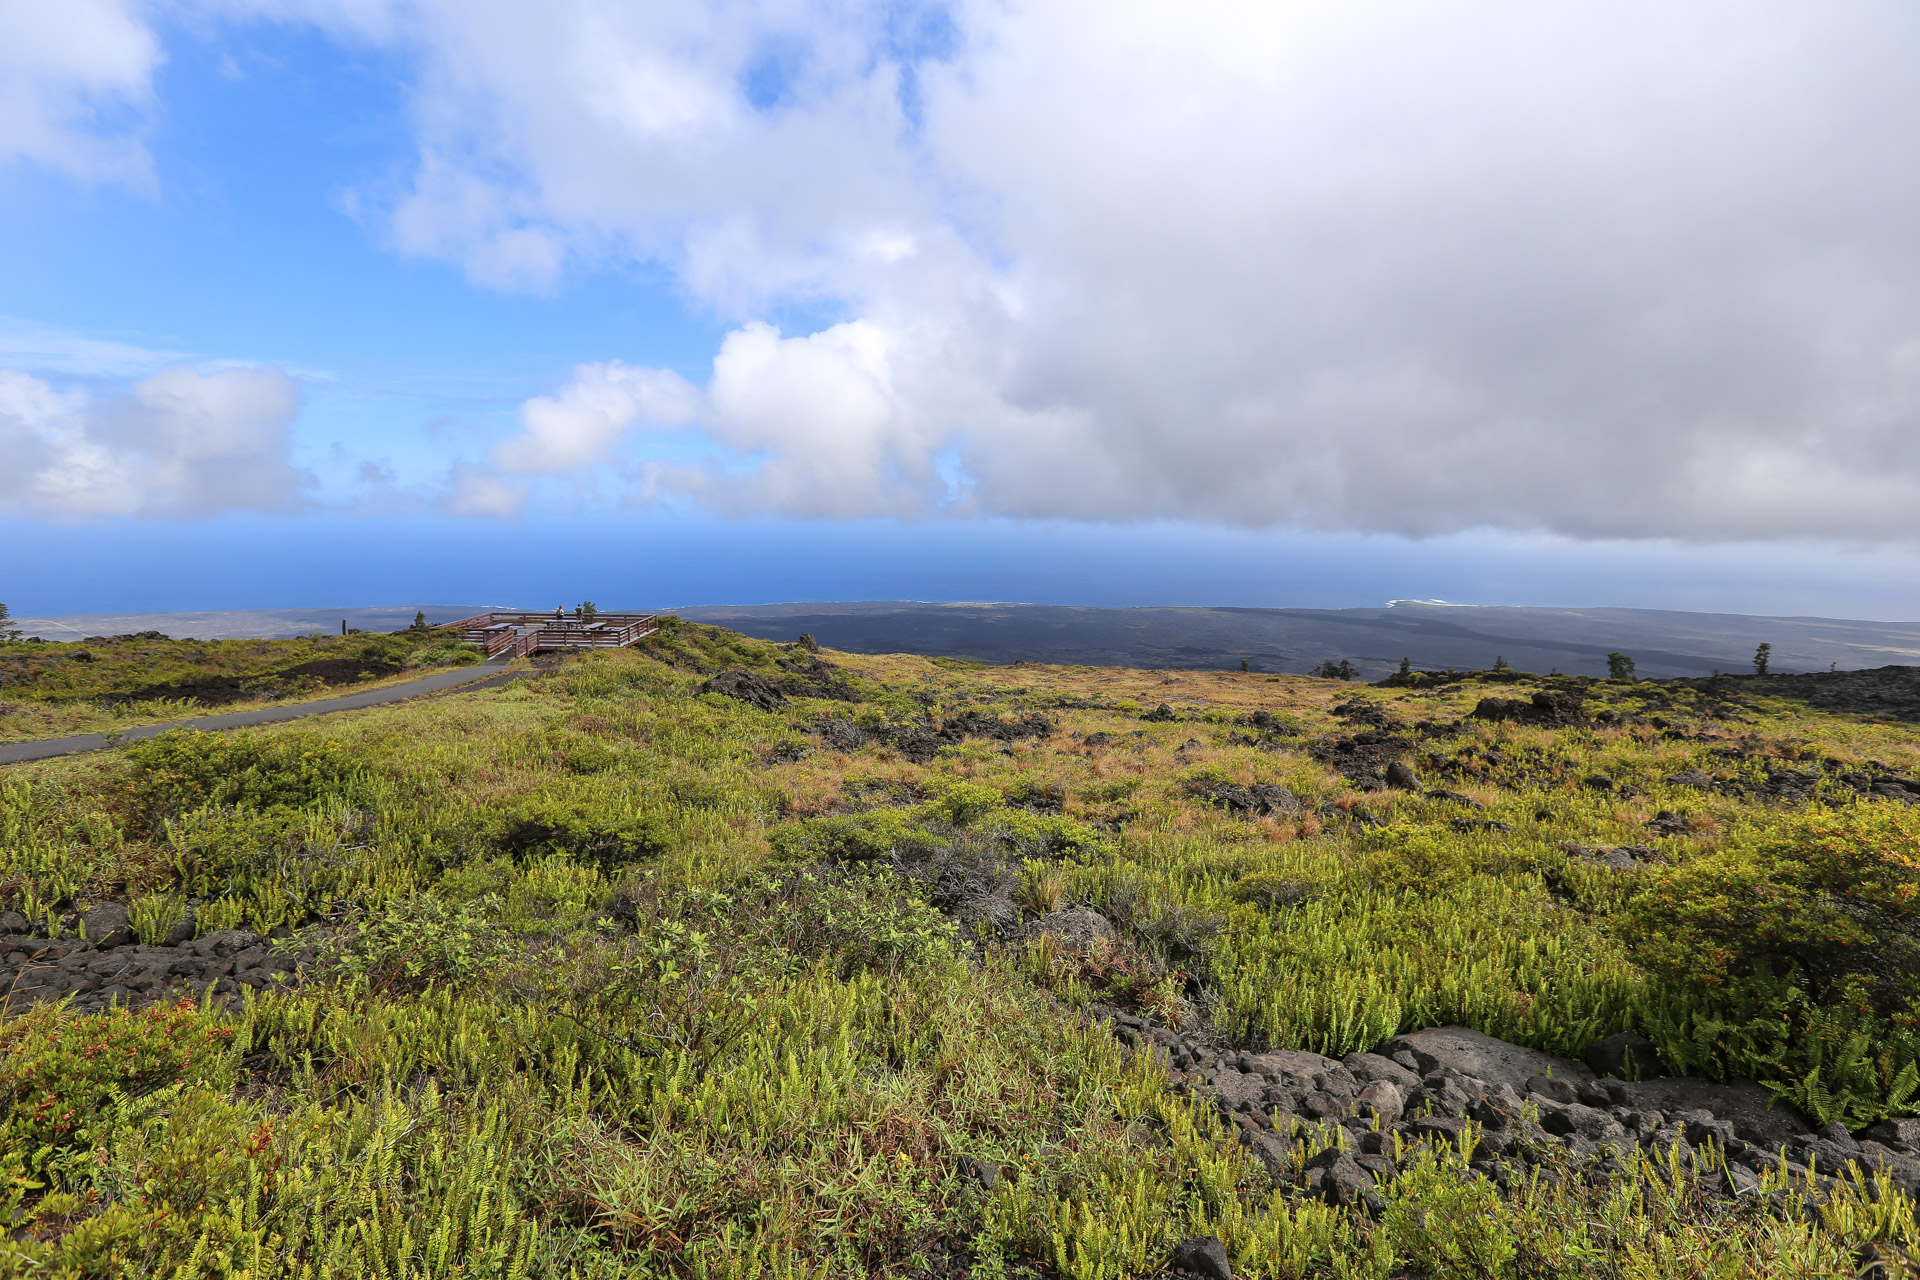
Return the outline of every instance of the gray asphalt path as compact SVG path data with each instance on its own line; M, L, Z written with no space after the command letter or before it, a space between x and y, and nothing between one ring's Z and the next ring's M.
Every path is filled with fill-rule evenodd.
M207 716L133 728L113 735L89 734L34 741L0 744L0 765L24 762L106 749L116 745L147 739L176 728L215 730L255 726L397 702L422 695L457 689L465 691L506 682L518 674L503 674L514 655L509 652L480 664L376 689L318 701L288 704L244 712Z

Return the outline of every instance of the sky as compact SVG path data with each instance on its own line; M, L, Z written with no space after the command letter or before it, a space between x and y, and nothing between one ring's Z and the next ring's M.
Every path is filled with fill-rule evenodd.
M1525 3L1309 0L1163 5L995 0L654 0L0 0L0 596L17 614L406 602L677 604L880 598L1333 606L1405 598L1920 619L1920 10L1898 0Z

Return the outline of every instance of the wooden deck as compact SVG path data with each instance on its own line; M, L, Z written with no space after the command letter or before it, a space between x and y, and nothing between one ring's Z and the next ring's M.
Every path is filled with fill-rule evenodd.
M447 624L460 629L463 640L480 645L490 658L510 651L517 657L544 651L627 647L658 630L658 615L626 612L597 612L590 620L553 612L495 611Z

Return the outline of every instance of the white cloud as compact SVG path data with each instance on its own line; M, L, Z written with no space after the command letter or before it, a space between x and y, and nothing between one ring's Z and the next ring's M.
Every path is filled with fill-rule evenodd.
M162 58L159 42L129 0L0 0L0 162L23 159L90 180L115 180L142 184L152 179L150 162L140 136L152 99L152 77Z
M917 422L919 408L901 397L895 384L895 339L878 325L856 320L804 337L784 338L770 326L752 323L728 335L715 360L702 423L709 436L735 456L758 462L743 474L711 476L707 490L724 505L810 516L918 514L940 499L944 489L930 463L939 438Z
M492 456L502 470L518 474L563 474L597 462L608 461L614 445L636 421L659 427L676 427L692 421L698 410L698 393L682 377L670 371L635 367L616 362L579 366L570 382L556 396L531 399L520 410L524 433L496 446Z
M1157 518L1433 533L1483 526L1597 536L1912 538L1920 488L1920 184L1920 85L1908 58L1920 21L1902 0L1819 6L1784 0L1535 5L1512 0L1348 0L1119 6L1086 0L962 0L942 13L879 0L550 0L363 0L275 4L414 52L420 164L391 208L394 243L500 287L557 289L572 271L635 258L668 263L695 301L733 320L697 409L710 460L661 459L615 391L588 376L536 402L495 461L527 475L615 463L652 495L688 494L723 508L834 515L956 509L946 459L964 468L967 511L1112 520ZM782 336L765 322L795 304L830 316L817 333Z
M189 368L166 369L136 383L127 394L95 399L80 391L59 391L40 379L0 368L0 512L74 518L133 516L193 517L235 510L281 511L296 507L299 489L311 479L289 463L290 424L300 404L297 388L278 368L230 368L205 375Z

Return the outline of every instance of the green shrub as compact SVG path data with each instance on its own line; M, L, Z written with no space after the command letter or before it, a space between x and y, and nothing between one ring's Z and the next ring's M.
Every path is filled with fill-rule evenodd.
M916 898L897 877L860 868L821 868L774 880L759 893L738 903L744 913L767 919L773 940L800 960L813 964L822 962L843 981L863 972L898 974L933 964L948 956L956 927L934 908Z
M969 825L978 819L1005 807L1007 798L998 788L967 782L956 782L949 786L941 797L932 804L929 816L939 818L958 826Z
M206 806L167 820L163 826L166 844L180 887L193 896L210 897L249 893L272 878L277 863L299 842L303 815L285 810L262 812L226 806Z
M503 905L492 896L458 906L423 893L392 903L360 920L357 926L318 945L320 958L351 982L391 993L419 990L433 984L456 985L473 980L508 951L509 939L493 920Z
M1518 1251L1516 1237L1497 1188L1490 1181L1465 1176L1465 1155L1457 1150L1428 1147L1413 1153L1391 1187L1391 1198L1381 1226L1399 1258L1419 1269L1416 1274L1455 1277L1495 1277L1511 1275Z
M667 849L669 836L660 816L645 812L615 812L587 801L535 795L507 807L500 820L498 839L500 847L517 860L560 854L579 859L606 871L652 858Z
M17 1145L49 1154L68 1148L83 1148L106 1136L125 1101L175 1083L231 1083L232 1066L227 1050L234 1029L188 1001L154 1006L134 1014L123 1009L95 1015L63 1018L56 1007L40 1006L4 1028L4 1057L0 1057L0 1096L8 1103L8 1115L0 1127L0 1148Z
M810 862L857 863L886 859L903 847L926 848L936 844L938 838L897 809L878 809L859 814L829 816L778 826L768 834L774 853L787 862Z
M1057 814L1038 814L1017 810L1001 810L993 813L991 821L982 824L982 830L991 837L1008 845L1023 857L1056 858L1085 863L1114 853L1114 842L1084 824Z
M1497 853L1490 858L1450 834L1410 825L1395 824L1372 832L1365 838L1366 852L1359 868L1364 881L1385 892L1424 895L1456 886L1494 867L1488 864L1505 860Z
M327 798L351 798L362 772L361 762L341 743L308 735L272 736L247 732L217 733L175 729L125 749L124 756L130 768L127 786L133 810L156 826L171 816L208 806L230 806L263 810L308 807Z
M1880 1014L1904 1011L1920 992L1920 812L1903 806L1868 804L1841 810L1815 810L1684 865L1651 869L1622 922L1622 933L1634 946L1637 961L1666 981L1685 987L1715 988L1762 971L1796 976L1816 1002L1830 1003L1846 991L1860 992Z
M185 918L187 904L184 897L171 893L155 893L136 898L129 906L129 922L138 942L151 946L161 945L172 926Z
M460 667L478 664L484 660L484 656L474 645L452 639L418 650L408 659L408 666L417 668L449 666Z
M1904 807L1868 803L1843 810L1816 810L1771 824L1694 862L1651 871L1621 921L1620 931L1650 975L1641 1018L1672 1067L1718 1076L1752 1075L1817 1118L1859 1123L1910 1109L1920 1085L1920 815Z

